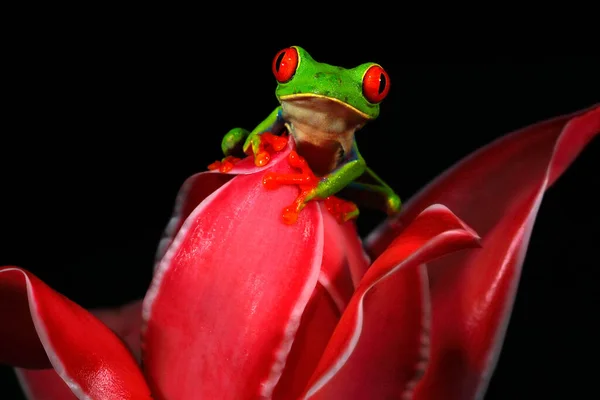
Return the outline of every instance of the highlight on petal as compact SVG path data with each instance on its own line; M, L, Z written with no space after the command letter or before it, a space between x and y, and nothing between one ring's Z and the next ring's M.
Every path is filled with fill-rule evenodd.
M263 173L237 176L207 198L190 214L155 272L153 281L144 301L143 359L147 375L154 393L159 397L171 400L197 398L237 399L270 397L281 374L304 310L317 284L323 253L323 222L318 203L309 203L301 213L295 225L284 225L280 213L284 206L291 203L297 195L297 188L288 186L266 191L262 183ZM271 166L271 170L290 172L289 164L281 162Z
M91 310L90 312L99 319L113 331L117 336L123 340L135 357L138 362L140 362L141 353L140 342L142 300L138 300L120 307L112 309L105 309ZM15 372L22 387L26 395L29 400L63 400L76 399L76 397L67 385L54 369L33 369L15 368Z
M419 214L374 263L366 273L343 315L312 378L306 393L306 398L317 399L369 398L378 399L407 397L422 374L427 359L429 339L428 335L430 310L427 277L424 264L455 251L478 246L478 236L445 207L440 205L432 205Z
M274 153L270 162L266 166L260 167L256 166L252 157L247 157L234 164L233 169L223 174L217 170L198 173L186 179L178 193L176 199L173 214L166 227L162 237L159 243L155 257L155 269L165 254L169 246L186 219L199 204L211 194L237 175L244 175L258 173L271 168L276 164L285 159L288 154L296 147L293 139L290 135L287 147L281 151Z
M79 398L150 399L150 393L143 376L133 357L118 337L107 327L90 313L50 288L28 271L14 267L2 267L0 271L0 305L1 335L0 362L20 367L37 368L52 366L75 395ZM49 363L44 364L42 354Z
M381 253L421 208L430 203L444 203L482 236L482 250L454 255L428 264L428 269L432 306L431 358L425 375L415 390L415 399L470 399L483 397L500 351L512 308L524 258L534 221L545 190L551 185L594 137L600 133L600 105L587 110L542 122L506 136L470 155L433 182L407 204L403 213L396 219L387 221L366 240L370 253L375 256Z

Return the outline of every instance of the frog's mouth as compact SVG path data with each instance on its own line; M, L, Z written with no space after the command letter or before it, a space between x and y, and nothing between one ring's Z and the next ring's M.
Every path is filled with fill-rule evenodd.
M289 95L281 98L282 114L289 132L295 138L299 154L303 156L317 175L321 176L331 171L338 165L340 158L351 151L355 133L359 129L367 122L368 118L362 113L342 102L325 96L313 95Z
M318 94L306 93L301 94L294 94L284 95L280 97L280 102L288 102L298 100L304 100L315 99L315 103L323 105L323 101L333 103L340 105L356 114L366 120L372 119L369 115L345 102L342 101L336 98ZM321 101L316 100L320 99Z

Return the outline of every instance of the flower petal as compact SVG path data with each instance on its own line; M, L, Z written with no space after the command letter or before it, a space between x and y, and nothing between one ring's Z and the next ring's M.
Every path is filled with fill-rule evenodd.
M280 376L303 312L317 284L323 253L323 219L317 203L310 203L301 211L297 224L285 226L280 213L298 195L297 188L287 186L274 190L264 190L261 173L237 176L203 201L186 220L160 264L144 302L144 319L146 326L143 338L143 357L148 377L157 396L171 400L197 398L241 399L270 396ZM292 172L287 162L273 164L271 171Z
M173 214L167 225L157 248L155 259L155 269L165 254L173 239L183 224L185 220L200 203L208 196L230 180L236 175L244 175L258 173L268 169L286 158L286 157L295 146L293 139L290 135L288 142L288 146L281 151L273 153L270 163L262 167L256 167L253 157L246 157L235 164L232 170L225 173L221 173L217 170L198 173L186 179L179 191L176 198Z
M75 400L77 398L63 379L57 373L54 369L29 369L15 368L15 372L22 388L28 400Z
M336 327L340 317L340 313L338 307L322 285L318 283L311 298L302 315L300 325L295 335L292 347L286 361L283 373L277 384L273 394L273 399L278 400L298 399L304 391L308 382L318 363L328 342Z
M142 300L138 300L115 309L105 309L91 310L90 312L99 319L113 331L118 337L122 339L139 362L141 356L140 337L142 317L141 319ZM32 370L33 369L15 368L18 379L29 400L63 400L76 399L76 397L67 385L54 369Z
M427 356L429 311L427 276L423 264L457 250L477 245L478 237L444 206L434 205L425 210L414 220L373 264L363 278L348 307L344 313L312 378L306 396L311 399L354 398L398 398L409 393L422 373L423 363Z
M324 244L323 257L319 282L325 289L339 309L339 314L343 313L356 288L369 266L370 262L363 249L354 221L349 221L340 225L335 218L329 213L324 205L320 204L323 219L325 240Z
M142 315L142 300L137 300L117 308L91 310L91 313L99 319L113 331L117 336L123 340L138 362L141 362L141 337Z
M11 305L0 309L0 319L2 320L0 362L17 366L39 368L45 366L42 355L46 354L46 359L79 398L109 398L120 399L131 398L150 399L150 392L133 357L118 337L107 327L87 311L50 288L32 274L22 269L11 267L0 268L0 304Z
M410 201L399 219L385 222L367 241L372 254L378 254L403 229L403 225L424 205L437 202L447 205L479 233L483 239L481 251L456 255L428 264L433 313L432 334L432 354L426 374L415 390L415 399L460 399L481 398L485 392L501 347L511 311L530 234L543 194L600 130L600 107L596 106L590 109L537 124L504 137L469 156L436 180Z
M303 392L340 318L355 290L353 279L359 280L367 269L369 265L353 220L340 225L323 204L319 204L323 215L324 233L323 258L317 287L304 312L282 375L276 387L273 397L277 399L283 399L298 398Z

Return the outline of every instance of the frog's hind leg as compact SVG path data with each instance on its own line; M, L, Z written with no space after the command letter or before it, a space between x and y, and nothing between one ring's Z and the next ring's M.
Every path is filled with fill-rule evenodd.
M371 169L367 167L364 175L374 183L365 183L360 181L355 181L349 184L348 188L360 191L367 192L374 194L378 197L382 197L385 205L381 207L390 215L398 213L401 208L401 201L399 197L389 185L388 185L377 175Z
M268 172L263 179L263 185L268 189L274 189L282 185L296 185L300 190L299 194L293 203L284 209L283 218L285 223L295 223L300 212L310 200L324 200L325 206L339 222L345 222L358 216L359 211L354 203L340 199L333 196L351 180L360 175L364 169L364 160L359 157L352 158L343 163L331 173L323 177L319 178L313 173L305 159L296 153L296 151L292 151L288 159L290 166L301 171L297 173L280 173Z

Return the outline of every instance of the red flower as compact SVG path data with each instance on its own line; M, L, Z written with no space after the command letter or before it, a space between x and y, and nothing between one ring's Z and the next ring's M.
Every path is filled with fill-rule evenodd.
M391 398L440 399L482 398L501 346L530 233L543 194L600 130L600 106L592 109L547 121L507 136L485 147L449 170L408 203L398 218L387 221L366 240L366 250L376 260L369 266L353 223L338 224L319 202L308 203L293 226L281 223L281 208L293 202L298 190L291 186L267 192L262 185L263 169L243 159L228 174L202 173L189 178L179 195L175 214L159 250L154 279L142 304L130 305L119 314L96 312L96 317L59 294L24 269L9 267L0 269L0 362L18 366L20 379L33 398L56 387L55 398L110 399L270 398L283 399ZM267 168L274 172L291 172L287 159L291 146L275 156ZM140 324L142 328L142 371L137 360Z

